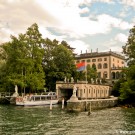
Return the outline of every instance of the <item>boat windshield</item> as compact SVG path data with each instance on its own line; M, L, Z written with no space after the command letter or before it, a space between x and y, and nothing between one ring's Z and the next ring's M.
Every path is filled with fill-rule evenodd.
M32 95L34 96L30 96L32 97L28 100L33 101L40 101L43 100L41 101L48 100L53 100L57 99L57 96L55 95Z

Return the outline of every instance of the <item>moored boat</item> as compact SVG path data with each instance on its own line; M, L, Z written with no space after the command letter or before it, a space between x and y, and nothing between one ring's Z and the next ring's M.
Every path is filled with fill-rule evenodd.
M17 97L16 100L16 105L21 106L35 106L48 105L52 104L53 105L57 104L58 102L57 96L55 92L49 92L48 94L34 95L29 95L22 97Z

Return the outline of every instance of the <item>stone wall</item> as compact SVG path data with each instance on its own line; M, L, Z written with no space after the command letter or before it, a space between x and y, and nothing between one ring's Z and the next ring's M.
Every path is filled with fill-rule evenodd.
M70 111L79 111L77 112L85 111L94 110L101 109L105 108L112 107L116 106L118 102L118 98L116 97L112 98L106 99L90 100L79 100L76 102L67 101L67 110Z
M66 99L66 97L69 97L69 99L72 94L73 89L74 85L77 89L77 96L78 98L83 100L86 99L94 99L109 98L110 95L111 97L111 91L112 87L110 85L100 84L93 84L87 83L86 85L86 81L84 82L80 81L82 82L73 83L69 83L59 82L56 83L56 92L60 101L61 97L62 98Z

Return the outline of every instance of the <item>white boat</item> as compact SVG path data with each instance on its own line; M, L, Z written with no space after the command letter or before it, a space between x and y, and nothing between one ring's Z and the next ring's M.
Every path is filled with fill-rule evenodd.
M57 104L58 102L57 96L55 92L50 92L46 95L47 94L43 95L33 95L27 96L29 95L22 97L17 97L16 100L16 105L21 106L35 106L48 105L52 104L53 105Z

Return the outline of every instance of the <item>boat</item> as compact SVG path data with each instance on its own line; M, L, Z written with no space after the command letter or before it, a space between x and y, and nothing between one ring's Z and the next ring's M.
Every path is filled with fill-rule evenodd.
M29 95L22 97L17 97L16 100L16 105L19 106L37 106L46 105L50 105L50 104L54 105L58 103L58 99L56 93L54 92L50 92L46 94L36 95Z

